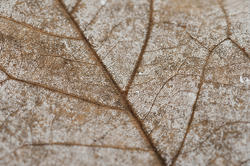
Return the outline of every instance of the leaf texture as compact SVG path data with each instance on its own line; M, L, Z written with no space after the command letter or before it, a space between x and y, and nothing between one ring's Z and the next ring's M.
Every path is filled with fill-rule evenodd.
M130 0L123 1L106 0L2 0L0 4L0 165L163 165L222 165L229 166L250 164L250 92L249 88L250 80L250 32L249 12L250 1L242 0Z

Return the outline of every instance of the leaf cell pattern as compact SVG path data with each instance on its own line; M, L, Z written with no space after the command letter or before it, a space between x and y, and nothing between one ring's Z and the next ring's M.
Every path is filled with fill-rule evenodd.
M122 1L112 0L35 0L1 0L0 6L0 165L167 165L171 166L186 165L250 165L250 101L250 68L249 61L250 47L249 1L239 0L131 0Z

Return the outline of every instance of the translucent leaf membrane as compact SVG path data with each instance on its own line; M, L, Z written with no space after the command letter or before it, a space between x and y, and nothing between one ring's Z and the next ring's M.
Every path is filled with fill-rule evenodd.
M249 165L250 111L249 23L249 1L239 0L149 0L128 0L124 1L110 0L46 0L42 1L20 0L2 0L0 4L0 165L133 165L167 165L172 166L191 165L216 165L220 166Z

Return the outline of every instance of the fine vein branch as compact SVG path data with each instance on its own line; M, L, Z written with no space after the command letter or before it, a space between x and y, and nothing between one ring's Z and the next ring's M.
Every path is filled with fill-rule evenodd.
M237 42L233 40L231 36L232 36L232 33L230 29L231 27L231 23L229 19L229 17L225 8L223 5L223 0L218 0L218 3L224 15L226 23L227 23L227 28L226 30L227 36L231 42L235 44L243 53L248 59L250 59L250 55L247 53L245 49L240 46Z
M70 142L55 142L49 143L51 142L47 143L39 142L37 143L25 144L21 147L38 146L62 146L75 147L73 146L82 147L98 148L113 149L128 151L138 151L151 152L151 150L139 148L127 147L117 146L109 145L105 145L89 144L85 144Z
M1 71L7 75L7 79L3 80L5 81L0 82L0 85L7 81L8 80L13 80L19 82L20 82L36 87L42 88L48 90L52 92L58 93L69 97L84 101L85 102L98 106L105 108L114 109L121 111L124 111L120 108L108 105L103 104L93 100L88 99L88 98L83 96L79 96L75 94L64 91L56 88L50 87L46 85L36 82L34 82L18 78L14 76L9 73L1 66L0 67L0 71Z
M198 89L194 103L192 107L192 111L190 117L190 118L187 125L186 132L185 131L184 136L180 145L178 149L176 154L174 156L170 165L170 166L174 166L178 158L181 153L185 143L187 136L189 133L191 129L192 122L193 122L197 106L197 105L200 95L202 87L205 81L205 71L208 65L210 57L211 57L214 50L222 43L227 40L229 39L227 38L226 38L213 47L212 49L208 50L209 52L205 60L205 63L202 69L202 72L200 77L200 81L198 85Z
M122 91L117 83L114 79L112 75L108 70L95 50L92 45L86 37L84 33L79 26L79 25L74 18L67 10L67 9L65 5L61 0L57 0L62 9L62 11L65 15L70 21L72 25L86 44L91 54L103 71L108 79L109 79L114 88L117 90L123 102L124 106L127 110L129 115L135 120L136 124L136 126L140 132L142 136L149 144L152 150L153 150L161 165L165 165L165 160L161 155L159 151L155 146L152 139L148 134L145 129L145 127L127 99L127 95ZM135 76L132 75L135 75L140 64L147 45L148 39L149 41L150 34L152 28L153 12L153 0L150 0L149 22L148 29L150 32L147 32L146 38L137 62L137 64L135 68L131 77L131 82L130 80L131 84Z
M18 25L21 26L22 26L31 30L35 32L49 36L60 38L64 39L75 40L83 40L78 38L67 36L59 35L49 32L44 31L29 24L23 23L25 22L20 22L12 18L8 17L7 17L0 15L0 19L3 19Z
M149 18L147 30L145 40L144 38L144 42L142 46L141 50L136 63L129 80L127 86L125 88L125 94L127 95L132 83L133 83L135 76L138 71L138 69L142 61L143 57L144 54L150 37L153 25L153 0L151 0L150 3Z

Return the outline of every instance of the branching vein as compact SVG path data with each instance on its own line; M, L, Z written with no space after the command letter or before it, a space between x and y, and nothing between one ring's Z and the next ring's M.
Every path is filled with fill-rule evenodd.
M83 39L72 37L59 35L44 31L38 28L37 28L25 23L17 21L11 18L3 16L0 15L0 18L11 22L25 27L31 30L39 33L42 34L49 36L56 37L64 39L77 40L81 40Z
M146 36L139 55L136 63L129 80L127 86L125 88L125 94L127 95L131 85L133 82L136 75L138 71L138 69L142 61L143 57L144 54L150 37L153 26L153 9L154 11L153 4L153 0L151 0L150 4L149 19L146 35Z
M73 16L69 13L68 12L65 6L61 0L57 0L61 7L65 15L70 21L88 47L93 57L104 72L110 81L114 88L118 91L121 98L129 116L135 120L136 124L135 124L138 130L141 134L143 138L147 141L161 164L161 165L165 165L165 161L158 150L153 143L152 139L151 138L147 133L144 125L140 120L138 116L127 99L127 95L121 90L117 83L114 79L112 75L104 64L101 59L92 45L86 37L84 33L80 28L78 24L75 20ZM149 22L148 28L148 32L142 48L142 50L139 56L137 63L133 72L135 74L132 74L130 84L131 84L133 80L138 68L140 64L148 42L150 35L152 27L153 13L153 0L150 0Z
M200 81L198 85L198 89L194 103L192 107L192 111L190 117L190 118L187 125L186 132L185 131L184 136L180 145L178 149L176 154L174 156L170 165L170 166L174 166L178 158L181 153L185 143L186 138L191 128L191 125L194 119L194 117L196 110L197 105L200 95L203 84L205 81L205 71L207 66L209 62L210 57L211 57L214 50L216 48L222 43L226 40L228 40L229 39L224 39L215 46L210 50L209 49L209 53L205 60L205 63L202 69L202 72L200 77Z
M66 92L62 90L50 87L46 85L41 84L39 83L26 80L20 79L14 76L7 72L4 68L0 66L0 70L5 73L8 77L8 79L14 80L20 82L30 85L32 85L32 86L41 88L54 92L65 95L66 96L68 96L76 99L81 100L88 103L94 104L94 105L106 108L112 109L121 110L121 108L119 108L103 104L96 101L93 101L88 99L81 96L79 96L75 94Z

